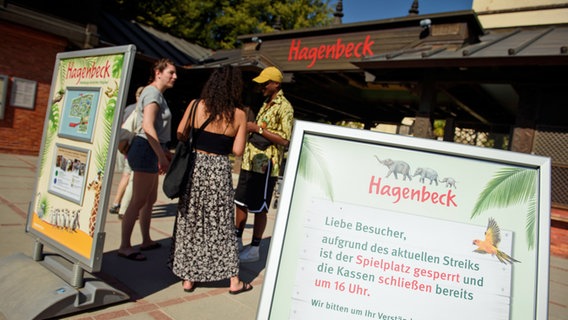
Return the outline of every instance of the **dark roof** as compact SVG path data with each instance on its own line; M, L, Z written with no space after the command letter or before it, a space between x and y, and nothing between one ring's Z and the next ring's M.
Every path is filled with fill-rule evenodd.
M558 26L549 26L497 29L489 30L479 38L480 42L454 50L449 50L443 45L433 46L426 44L420 44L415 47L365 58L360 61L353 61L352 63L363 68L371 67L384 68L426 67L449 66L453 65L463 67L487 65L489 60L493 60L501 66L522 66L528 64L549 65L568 64L568 24Z
M435 85L437 94L434 98L432 116L436 119L454 118L458 121L496 126L513 124L516 118L520 89L536 85L552 90L568 84L568 25L541 26L484 30L478 28L468 44L456 46L455 42L441 41L426 37L397 50L384 52L379 55L349 61L358 68L351 70L330 70L326 72L293 71L293 82L284 84L286 95L291 100L298 115L311 119L324 119L332 121L347 119L368 122L398 122L404 117L414 117L419 111L421 86L427 84ZM433 24L450 19L467 21L469 26L476 26L475 13L467 14L449 14L448 18L441 15L429 16ZM353 28L373 28L373 22L324 30L306 31L310 36L333 31L339 34ZM424 16L392 21L374 21L375 29L399 23L412 24ZM285 33L276 35L268 34L261 36L264 41L286 39ZM298 37L298 33L289 31L287 37ZM259 54L256 58L262 61L263 56Z
M417 15L410 15L402 17L393 18L353 23L333 25L322 27L317 27L255 34L242 35L237 38L244 42L251 42L253 38L259 38L265 41L297 37L320 36L332 34L337 34L370 30L388 30L413 26L418 26L420 20L429 19L434 23L443 24L465 22L470 30L472 34L483 34L484 31L474 11L472 10L463 10L459 11L433 14Z
M136 46L137 52L152 59L157 59L165 57L172 59L176 65L183 66L198 64L202 61L210 57L214 52L210 50L163 32L157 30L139 23L118 18L108 13L102 13L102 17L98 27L101 43L107 46L133 44Z

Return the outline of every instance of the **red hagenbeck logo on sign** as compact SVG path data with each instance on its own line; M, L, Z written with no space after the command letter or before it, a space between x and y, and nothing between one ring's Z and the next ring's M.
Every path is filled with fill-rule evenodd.
M312 68L318 60L331 59L337 60L344 57L349 58L353 56L357 58L374 55L371 46L375 43L371 39L370 35L367 35L364 41L343 43L342 39L339 37L335 43L326 45L325 44L315 47L301 47L301 40L293 39L290 45L288 59L288 61L303 61L301 60L311 61L307 68Z

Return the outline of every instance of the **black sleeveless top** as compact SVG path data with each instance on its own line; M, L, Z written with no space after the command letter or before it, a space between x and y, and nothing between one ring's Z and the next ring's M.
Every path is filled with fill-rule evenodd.
M205 131L198 132L195 129L193 133L195 141L194 142L195 149L202 150L206 152L218 154L223 155L227 155L232 153L232 149L234 140L234 137L227 136L223 134L214 133Z

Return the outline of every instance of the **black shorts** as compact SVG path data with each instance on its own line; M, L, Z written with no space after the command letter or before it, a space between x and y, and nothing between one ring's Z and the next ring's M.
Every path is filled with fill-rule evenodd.
M141 137L136 136L133 140L128 152L127 158L130 168L135 172L158 173L158 158L155 153L150 144L147 140Z
M246 207L249 212L254 213L260 213L267 212L269 209L275 185L278 179L277 177L270 177L270 169L269 167L265 174L258 173L245 170L241 170L235 195L235 204Z

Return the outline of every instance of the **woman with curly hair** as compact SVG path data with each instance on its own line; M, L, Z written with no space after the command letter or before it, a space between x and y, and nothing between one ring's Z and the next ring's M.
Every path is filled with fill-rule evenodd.
M190 130L193 130L196 153L194 170L185 191L179 199L177 216L171 255L171 265L173 273L181 279L184 291L191 292L195 289L198 283L230 279L229 293L236 294L251 290L252 286L239 279L239 265L237 244L234 229L234 191L232 181L232 166L229 159L229 153L239 157L243 154L246 138L246 113L241 109L242 79L240 70L230 66L225 66L214 71L203 88L200 99L191 101L177 130L179 138L184 138L182 134L188 120ZM195 120L192 124L189 115L192 107L195 108Z

